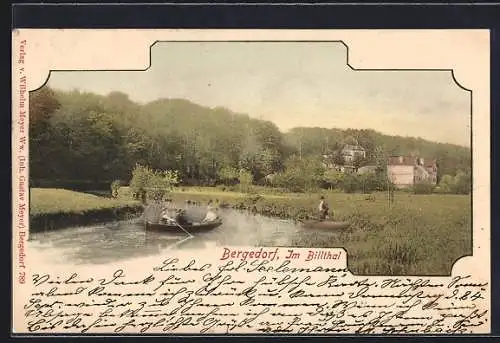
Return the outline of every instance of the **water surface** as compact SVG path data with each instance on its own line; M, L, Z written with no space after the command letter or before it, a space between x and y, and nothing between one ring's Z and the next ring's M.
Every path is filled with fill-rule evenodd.
M168 249L191 249L202 248L207 244L214 244L218 246L264 246L283 247L295 245L301 238L310 233L301 228L299 224L290 221L282 220L230 210L220 210L219 215L223 220L223 225L211 231L202 233L194 233L191 239L188 234L182 231L173 233L151 232L145 230L143 217L127 221L119 221L85 227L73 227L55 231L35 233L31 235L29 244L30 248L51 257L52 263L63 263L69 259L72 263L99 264L113 263L125 259L148 256L161 256ZM188 210L191 220L200 220L205 215L203 207L190 207ZM319 235L331 240L332 233L322 232L313 234Z

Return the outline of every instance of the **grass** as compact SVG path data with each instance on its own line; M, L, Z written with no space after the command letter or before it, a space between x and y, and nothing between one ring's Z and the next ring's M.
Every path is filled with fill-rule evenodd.
M211 197L215 198L219 197L240 198L245 198L249 196L249 193L239 192L238 191L222 190L225 188L207 187L183 187L176 189L174 193L180 194L191 195L198 195L202 194ZM267 198L272 199L282 199L300 196L294 193L278 194L271 189L264 187L259 187L253 186L251 194L255 195L259 194Z
M458 258L472 253L471 197L463 195L417 195L405 192L396 192L393 203L389 203L385 193L363 194L350 194L326 191L322 193L328 201L334 220L347 221L351 224L349 230L335 235L327 235L312 231L305 231L291 242L294 247L344 247L348 252L348 267L353 273L368 275L449 275L453 264ZM176 201L190 200L205 203L209 200L215 200L232 205L235 209L250 210L267 216L296 219L302 219L311 215L315 215L320 193L298 194L289 194L262 187L254 187L251 194L214 188L189 187L176 189L170 196ZM127 187L121 187L117 199L105 198L93 195L60 189L31 189L31 214L64 213L84 213L92 209L111 208L137 204L139 202L131 200L130 191Z
M107 198L85 193L77 192L63 189L45 188L30 188L30 215L34 216L46 214L63 213L82 213L93 210L112 208L118 208L138 204L138 202L134 201L127 197Z
M471 197L462 195L419 195L403 192L396 192L393 204L388 202L386 193L362 194L348 194L337 192L323 192L330 205L334 220L349 221L351 225L349 231L332 236L306 231L291 244L298 247L344 247L348 252L348 264L351 271L358 274L373 275L448 275L456 258L472 254L472 228ZM190 200L204 202L217 199L230 204L237 209L249 209L264 215L285 218L302 219L315 214L319 199L319 193L305 194L272 194L272 190L258 189L251 194L245 194L237 192L226 192L213 188L187 188L174 191L171 196L178 201Z

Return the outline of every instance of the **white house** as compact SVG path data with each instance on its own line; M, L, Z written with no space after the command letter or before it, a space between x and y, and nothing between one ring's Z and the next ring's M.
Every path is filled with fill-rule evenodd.
M435 185L437 182L437 167L435 159L427 162L422 158L418 158L410 156L394 156L389 158L387 166L388 178L397 188L404 188L411 187L417 183L424 183L422 182L430 183Z
M345 162L349 163L353 161L354 160L356 156L361 156L362 158L366 158L366 152L364 148L358 145L345 145L341 151L341 153L344 158Z

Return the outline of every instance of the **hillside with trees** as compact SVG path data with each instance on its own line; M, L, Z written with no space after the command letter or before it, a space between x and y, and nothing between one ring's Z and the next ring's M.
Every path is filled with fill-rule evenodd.
M223 107L209 108L181 99L160 99L144 104L134 103L125 93L113 92L106 96L76 91L57 91L46 86L30 93L30 172L31 186L99 189L108 187L112 181L119 180L128 183L137 164L147 166L153 170L168 170L177 171L181 182L188 185L201 184L207 185L237 183L244 171L245 177L255 183L262 183L270 173L278 175L273 183L288 184L303 184L302 189L324 184L325 172L322 168L320 159L323 154L336 154L341 147L353 140L366 149L367 155L366 159L358 161L359 166L380 164L387 156L414 153L427 158L436 158L439 166L439 177L448 176L448 181L460 173L471 174L471 154L469 148L448 144L432 142L419 138L390 136L371 130L311 128L297 127L283 134L273 122L251 118L246 114L236 113Z

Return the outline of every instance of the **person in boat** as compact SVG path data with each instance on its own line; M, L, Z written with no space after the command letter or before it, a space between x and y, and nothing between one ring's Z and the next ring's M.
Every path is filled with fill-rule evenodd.
M169 212L169 208L165 207L161 212L161 221L165 223L175 223L175 219L173 218Z
M209 200L207 207L207 213L205 217L202 222L210 222L214 221L218 219L218 215L215 212L215 210L213 206L213 201L211 200Z
M180 225L185 225L190 224L190 223L187 217L187 213L186 210L180 209L178 209L176 213L175 222Z
M325 220L328 214L329 208L328 204L323 196L320 197L320 202L318 207L319 213L319 219L323 221L324 220Z

